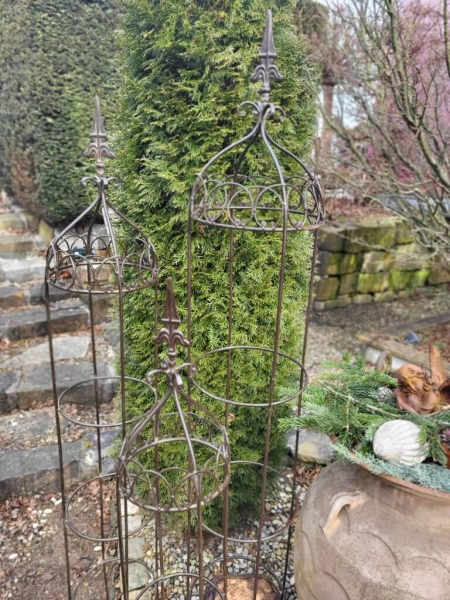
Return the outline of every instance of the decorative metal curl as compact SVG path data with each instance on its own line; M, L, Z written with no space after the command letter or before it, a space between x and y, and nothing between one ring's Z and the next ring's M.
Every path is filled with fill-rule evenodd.
M195 509L199 503L203 506L220 495L229 481L229 447L226 433L214 416L196 403L195 407L199 412L180 411L178 403L176 412L160 414L153 410L132 432L124 445L119 460L118 477L121 493L139 507L152 512L177 513ZM184 445L186 450L185 463L174 466L164 466L162 451L166 445L172 450L179 445ZM174 429L178 429L178 433L173 433Z
M168 359L167 367L175 367L177 355L177 344L185 347L189 347L189 342L178 328L181 323L175 302L173 291L173 280L169 278L167 282L167 289L166 300L161 320L162 320L165 326L161 328L155 339L155 344L167 343L168 347Z

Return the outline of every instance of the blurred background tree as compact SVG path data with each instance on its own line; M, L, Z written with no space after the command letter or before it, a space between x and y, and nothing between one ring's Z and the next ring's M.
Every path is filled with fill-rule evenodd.
M88 199L80 183L81 177L93 171L85 166L91 161L81 156L88 143L93 109L93 98L96 93L103 97L102 109L108 117L114 104L114 91L118 85L116 68L117 48L115 38L119 14L116 0L0 0L0 186L20 204L54 225L69 222L87 203Z
M328 21L323 33L311 37L310 56L330 74L334 85L333 113L325 102L321 111L327 126L333 133L333 142L329 152L321 156L321 171L326 173L325 182L328 188L339 187L346 189L358 199L375 199L407 219L417 238L428 250L446 259L450 248L450 158L448 150L450 138L450 54L448 24L448 1L394 0L350 0L344 4L331 2L328 6Z

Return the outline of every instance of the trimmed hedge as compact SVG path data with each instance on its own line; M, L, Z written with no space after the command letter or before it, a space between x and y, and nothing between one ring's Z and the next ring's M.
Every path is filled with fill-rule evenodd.
M0 183L18 202L54 225L70 221L86 205L88 198L80 185L80 177L92 172L92 162L81 155L88 145L95 93L103 97L102 108L107 115L114 102L114 91L117 81L115 61L117 46L114 38L119 16L116 0L0 0Z
M281 125L275 125L278 138L299 155L307 155L310 149L316 114L317 74L305 59L303 46L295 31L293 15L295 2L288 0L231 0L216 3L181 0L161 3L155 0L124 0L121 105L117 136L118 174L124 185L118 204L128 216L146 230L156 247L161 267L161 293L165 293L165 278L172 276L183 330L186 331L187 214L189 195L197 172L215 153L247 131L252 119L238 116L237 106L245 99L257 99L259 86L250 84L249 79L256 64L268 8L273 8L275 40L279 58L278 65L286 80L274 87L273 100L280 103L290 118ZM280 236L241 232L236 235L234 282L236 325L232 343L272 346L279 266ZM222 229L206 228L195 230L194 246L193 354L227 345L228 263L228 236ZM282 330L283 349L298 356L307 294L312 239L308 234L290 236ZM130 375L141 377L154 366L153 343L152 293L141 292L126 299L127 368ZM234 417L229 427L233 459L262 461L264 447L266 410L242 408L232 410ZM254 512L262 479L254 472L250 478L240 472L234 477L231 496L232 522ZM249 361L235 390L255 401L262 392L261 363ZM275 411L271 450L271 464L279 464L285 451L285 439L276 426L277 418L290 410L285 406ZM223 365L218 361L211 360L203 366L201 378L209 379L209 387L223 383ZM128 400L130 413L140 414L147 409L146 399L137 394ZM224 415L224 406L203 397L198 397L220 417ZM286 367L277 383L282 385L299 374ZM220 511L217 504L207 510L210 523L218 524ZM178 458L172 454L159 459L168 463Z

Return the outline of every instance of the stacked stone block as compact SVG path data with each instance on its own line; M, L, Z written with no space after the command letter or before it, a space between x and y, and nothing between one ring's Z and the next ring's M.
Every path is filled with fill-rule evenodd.
M318 244L319 249L317 271L318 279L316 283L314 308L318 311L356 304L387 301L410 294L415 289L429 285L436 285L450 282L450 268L433 262L415 243L411 232L405 223L397 219L389 219L378 225L370 224L346 224L341 226L329 225L319 231Z

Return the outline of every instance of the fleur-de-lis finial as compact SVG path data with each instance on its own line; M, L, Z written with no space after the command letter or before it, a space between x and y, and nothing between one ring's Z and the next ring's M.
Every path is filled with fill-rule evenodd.
M164 325L159 331L155 339L155 344L168 343L168 363L170 367L174 367L176 363L177 351L176 346L180 345L185 347L189 347L189 342L178 328L181 322L178 314L173 291L173 282L170 277L167 281L167 287L165 303L161 319Z
M268 102L271 89L270 82L271 80L279 82L283 80L283 77L274 63L277 57L273 36L272 17L272 10L267 11L266 25L262 43L259 55L260 64L257 66L250 79L254 83L261 79L262 85L260 92L263 102Z
M105 165L103 161L104 157L113 159L115 156L106 142L108 138L103 123L100 107L100 100L98 96L95 96L94 113L91 135L91 141L88 147L84 153L85 156L96 158L96 162L97 176L103 177Z

